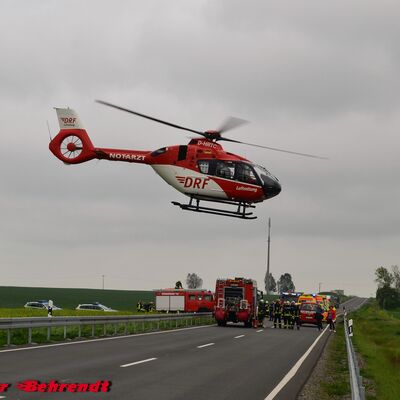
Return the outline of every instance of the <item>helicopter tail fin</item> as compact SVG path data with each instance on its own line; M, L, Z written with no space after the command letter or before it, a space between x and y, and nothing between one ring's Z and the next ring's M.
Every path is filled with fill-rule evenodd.
M73 109L67 108L55 108L59 122L60 130L58 134L51 141L49 145L50 151L60 160L67 164L75 164L84 162L96 158L96 155L94 147L77 113Z

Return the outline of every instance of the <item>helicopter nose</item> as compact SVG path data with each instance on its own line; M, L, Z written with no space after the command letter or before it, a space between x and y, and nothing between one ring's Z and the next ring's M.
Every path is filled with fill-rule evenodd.
M281 186L278 180L271 177L269 177L266 179L264 178L263 190L266 198L267 199L277 196L281 191Z

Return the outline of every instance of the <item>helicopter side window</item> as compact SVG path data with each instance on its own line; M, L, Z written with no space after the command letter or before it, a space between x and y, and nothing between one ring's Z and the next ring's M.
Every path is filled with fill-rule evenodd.
M236 174L235 179L245 183L256 184L258 183L257 178L253 169L249 164L243 163L238 163L236 167Z
M200 160L202 161L198 161L198 166L200 170L200 172L204 174L208 174L209 173L210 165L209 161Z
M235 165L233 162L227 161L218 161L216 167L215 175L224 178L229 179L233 179L235 174Z

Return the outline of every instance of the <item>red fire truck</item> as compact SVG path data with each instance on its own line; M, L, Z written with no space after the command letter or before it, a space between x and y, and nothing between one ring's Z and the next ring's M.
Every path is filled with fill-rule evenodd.
M214 309L214 300L212 292L208 290L196 289L172 289L163 289L155 290L156 306L156 311L177 312L212 312Z
M239 278L235 278L233 279L219 279L216 281L215 300L215 318L219 326L225 326L227 322L243 322L246 327L257 327L257 306L258 302L257 291L257 282L251 279Z

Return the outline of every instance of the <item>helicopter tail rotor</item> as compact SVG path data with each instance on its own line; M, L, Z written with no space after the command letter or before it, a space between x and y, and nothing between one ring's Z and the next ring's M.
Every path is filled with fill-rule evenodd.
M81 120L75 111L69 108L56 108L57 115L60 127L60 131L51 141L49 145L50 151L60 160L67 164L78 164L96 158L95 149L86 131L83 127Z

